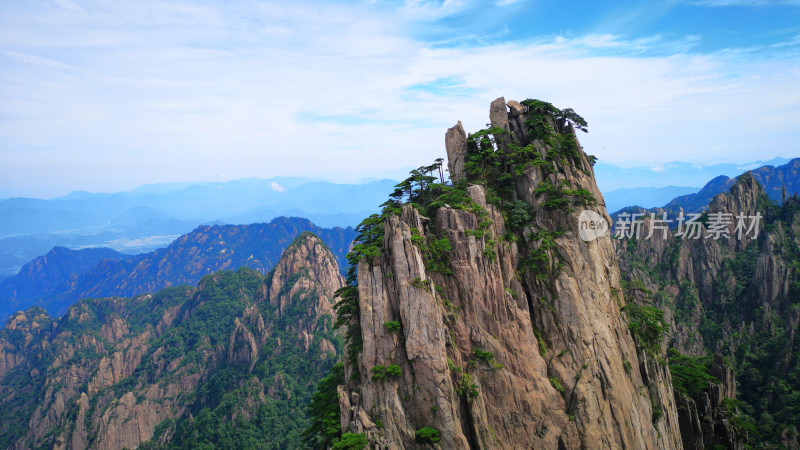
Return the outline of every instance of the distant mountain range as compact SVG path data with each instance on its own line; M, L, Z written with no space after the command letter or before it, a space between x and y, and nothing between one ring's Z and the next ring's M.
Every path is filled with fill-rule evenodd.
M716 194L726 192L735 184L738 177L734 178L723 175L714 178L696 193L679 196L662 205L648 206L640 204L633 204L615 211L608 206L608 211L613 212L612 218L621 212L643 212L649 209L658 208L677 215L681 208L686 212L699 212L704 210ZM768 165L754 169L750 171L770 198L781 205L784 189L787 197L800 192L800 158L796 158L783 165L777 166Z
M168 183L143 186L132 191L109 194L99 193L74 192L66 196L50 200L15 198L0 201L0 211L6 219L0 225L0 237L24 234L62 232L91 227L103 229L141 229L147 222L155 222L159 230L170 223L181 226L213 221L237 223L242 219L263 221L282 215L301 215L325 226L341 226L354 225L367 213L373 212L395 185L397 181L385 179L361 184L338 184L308 179L279 177L270 179L244 179L221 183ZM332 216L343 216L335 223L326 222Z
M737 177L746 171L765 166L778 166L788 164L790 160L778 157L768 161L759 161L743 164L724 164L704 165L681 162L674 162L652 167L638 167L624 168L601 162L596 163L595 172L598 185L602 192L609 212L615 212L625 207L636 206L647 208L657 207L667 204L674 198L696 193L710 180L722 177L729 179ZM699 204L706 205L711 196Z
M88 297L133 296L180 284L194 284L204 275L220 270L231 270L244 266L265 274L276 264L282 252L293 239L305 231L313 232L325 242L341 267L346 267L345 255L356 233L352 228L321 228L306 219L280 217L268 223L245 225L201 226L176 240L166 248L134 256L122 254L110 249L71 250L59 247L25 265L17 275L0 282L0 322L4 323L12 313L38 305L52 314L58 314L79 299Z
M66 196L50 200L15 198L0 201L0 281L16 274L24 264L56 247L76 249L106 247L131 255L161 248L200 225L242 224L264 222L280 216L304 217L321 227L354 226L364 217L376 211L398 182L391 179L365 179L353 184L338 184L312 178L276 177L268 179L247 179L224 182L192 182L149 184L128 192L106 193L74 192ZM682 162L667 163L657 167L641 167L624 168L601 162L595 165L595 174L610 213L633 204L647 208L665 205L675 198L698 192L707 181L719 176L734 177L748 170L769 164L777 166L790 161L782 157L768 161L734 164L701 165ZM766 187L773 199L776 194Z
M747 171L768 165L777 166L787 164L791 159L777 157L766 161L756 161L740 164L732 164L728 163L708 165L684 162L673 162L652 166L621 167L601 161L597 162L594 169L599 189L606 196L616 190L643 187L654 187L658 188L680 186L702 186L711 179L721 175L735 177Z
M151 251L164 245L202 224L241 224L263 222L282 216L304 217L323 227L351 226L375 211L394 188L396 181L387 179L362 182L358 184L339 184L304 178L277 177L269 179L248 179L219 183L170 183L146 185L129 192L120 192L112 194L77 192L52 200L13 198L0 201L0 280L15 274L23 264L57 246L71 248L106 247L129 254Z
M666 204L676 197L692 194L697 192L702 188L698 187L689 187L669 186L667 187L654 187L624 188L603 194L607 210L611 212L617 211L625 207L632 205L636 205L644 207L654 207Z

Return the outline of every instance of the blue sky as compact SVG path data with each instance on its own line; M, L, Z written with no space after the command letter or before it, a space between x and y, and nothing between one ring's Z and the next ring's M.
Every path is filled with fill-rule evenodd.
M145 183L200 180L219 181L248 177L305 176L352 182L364 177L403 176L403 168L427 164L443 154L444 130L459 120L473 133L486 125L489 102L500 96L510 99L538 98L575 109L589 121L589 133L580 137L587 152L608 163L653 165L676 160L698 163L743 162L800 155L800 1L718 0L629 2L469 1L256 2L252 1L202 2L47 0L0 3L0 197L15 195L51 197L77 190L104 191L126 190Z

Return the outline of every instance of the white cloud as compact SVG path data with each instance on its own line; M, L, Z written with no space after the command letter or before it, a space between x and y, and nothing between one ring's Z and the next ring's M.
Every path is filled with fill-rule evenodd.
M183 3L127 2L98 3L85 1L79 11L4 5L0 13L0 158L0 190L43 195L76 190L119 190L147 182L216 179L221 170L230 178L300 175L353 181L395 167L418 166L444 155L443 133L459 119L474 132L487 123L489 101L504 94L507 99L542 98L562 107L573 107L589 121L590 134L580 137L587 152L607 160L648 160L652 165L677 159L710 161L722 157L735 161L761 159L765 151L796 153L800 134L793 119L800 115L797 56L727 52L707 55L690 53L692 38L669 40L659 35L636 39L604 34L489 45L432 46L413 38L416 28L429 26L431 18L460 12L466 2L407 2L395 10L383 3L348 5L334 3L296 4L242 2L227 10ZM653 47L670 50L667 56L642 56Z
M69 0L54 0L57 5L63 9L73 11L80 10L81 8L80 6Z
M286 188L285 188L276 182L272 181L274 182L271 182L270 187L273 191L281 193L286 192Z
M468 5L464 1L460 0L405 0L404 8L400 12L408 18L424 21L434 21L461 11Z

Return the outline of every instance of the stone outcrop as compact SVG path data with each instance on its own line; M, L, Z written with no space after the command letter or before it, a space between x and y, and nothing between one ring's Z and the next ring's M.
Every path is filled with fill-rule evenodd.
M455 126L447 130L445 137L445 146L448 159L448 170L453 181L465 178L464 171L464 165L467 152L466 141L466 134L460 121Z
M476 183L467 188L468 196L485 211L492 224L482 231L482 218L472 212L445 206L438 209L434 217L425 217L408 205L384 222L383 254L371 260L363 259L357 267L362 350L356 361L345 364L347 378L360 373L357 380L339 388L343 432L365 433L375 448L414 448L420 444L414 432L428 426L439 431L438 448L681 448L682 443L669 372L638 351L620 307L625 304L613 245L607 236L587 243L577 237L578 211L548 209L537 189L545 182L587 190L599 203L588 208L610 221L594 181L592 165L581 150L577 158L569 161L553 158L554 171L533 165L514 176L514 196L531 207L532 223L515 238L510 238L502 210L487 201L487 187ZM527 109L517 102L509 102L510 111L502 98L491 103L490 124L500 130L494 138L498 146L515 139L520 146L531 144L544 159L551 150L547 143L526 138ZM447 254L452 275L431 270L419 243L447 237L452 249ZM448 130L446 143L452 179L467 176L457 168L462 160L461 143L466 141L460 124ZM553 271L544 278L530 266L531 255L542 255L542 245L553 263ZM375 366L399 365L402 375L389 378L373 377ZM558 134L575 133L571 126L548 120ZM399 323L402 329L396 334L383 325L391 320Z
M298 294L303 298L308 295L317 295L314 311L316 316L328 315L334 317L332 305L335 291L344 284L344 280L339 271L338 265L325 244L317 237L309 233L300 236L286 250L276 267L269 289L269 297L272 304L277 306L281 314ZM289 281L293 282L292 286L286 291L285 286Z

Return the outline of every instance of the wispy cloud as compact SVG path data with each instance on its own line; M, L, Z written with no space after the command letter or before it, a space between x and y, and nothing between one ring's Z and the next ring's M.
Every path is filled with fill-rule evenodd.
M57 5L62 8L66 10L76 11L81 9L81 7L69 0L54 0Z
M607 33L539 37L523 41L460 42L457 46L422 41L417 30L437 25L431 21L463 13L471 4L453 1L368 2L351 5L334 2L304 3L237 2L229 7L152 1L85 2L70 11L54 5L6 3L0 9L0 178L0 190L40 195L59 194L71 189L116 190L154 181L231 178L300 175L352 181L392 167L417 166L444 155L443 130L461 119L470 132L485 126L489 101L504 94L507 99L543 98L563 107L573 107L590 121L590 134L580 137L587 151L607 160L649 159L653 165L676 159L758 159L766 149L795 149L800 133L792 119L800 116L800 94L796 86L800 60L789 45L754 55L733 52L693 53L697 36L670 38L658 33L633 38Z
M467 6L467 0L406 0L403 8L400 12L406 17L416 20L429 21L434 21L461 11Z

